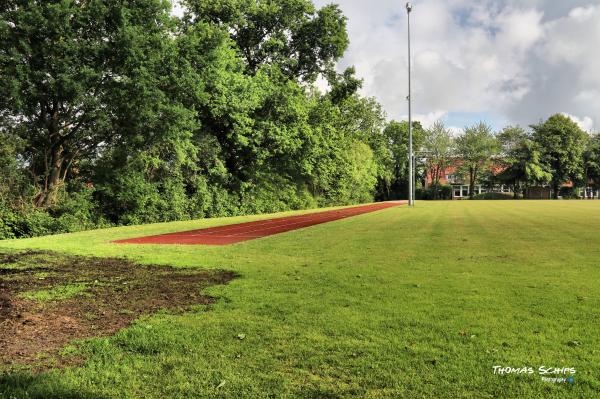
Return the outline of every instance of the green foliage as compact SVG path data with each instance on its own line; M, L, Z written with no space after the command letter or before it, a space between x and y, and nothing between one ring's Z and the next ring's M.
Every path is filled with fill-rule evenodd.
M58 196L57 204L48 208L37 208L29 204L16 205L0 201L0 239L30 237L61 233L75 232L100 227L106 227L111 226L98 211L98 206L93 197L94 189L90 187L76 187L72 184L71 190L61 190Z
M540 151L540 160L548 169L552 176L551 182L552 184L554 197L558 198L560 185L565 182L570 180L574 182L582 180L584 172L583 157L583 153L588 139L588 135L580 129L578 125L567 116L561 114L557 114L550 117L547 121L531 126L533 130L533 140L539 145Z
M355 72L355 67L349 67L341 74L339 74L334 71L329 71L327 74L327 79L328 83L331 87L329 94L328 94L333 104L338 104L356 94L362 86L362 80L358 79L354 76Z
M344 153L343 161L346 165L344 168L345 173L341 178L340 186L341 190L340 194L336 201L338 203L363 203L371 201L377 180L377 166L374 159L373 152L367 144L357 141L351 143Z
M502 158L500 165L505 168L495 177L501 182L512 186L514 194L530 185L546 185L551 179L551 174L545 164L541 162L541 155L539 146L523 128L508 126L497 136L501 147L501 154Z
M136 89L148 87L146 66L162 61L156 55L162 51L161 43L167 42L169 18L167 3L161 0L141 0L134 3L123 1L106 2L98 0L80 2L70 1L16 2L0 7L0 77L0 115L8 115L4 129L19 136L24 142L21 156L32 177L32 183L38 191L34 198L36 206L52 206L57 200L58 191L64 186L69 174L75 173L78 162L94 155L99 146L106 145L117 135L125 133L114 128L113 124L120 114L120 108L126 101L118 95L127 92L127 104L139 104ZM148 117L141 109L140 117Z
M99 211L97 203L94 198L95 189L91 186L81 186L77 188L75 184L71 184L70 190L63 191L60 199L56 205L47 210L55 221L55 232L73 232L86 230L98 227L106 227L110 226Z
M19 237L31 237L47 235L63 232L59 228L59 224L49 213L42 209L33 208L33 207L31 208L25 208L19 211L19 221L15 229L16 235Z
M275 174L269 174L262 179L259 184L253 185L247 183L242 186L240 197L240 213L247 214L270 213L295 209L300 209L313 208L317 207L316 201L310 194L306 188L296 186L291 182L282 177Z
M407 198L408 166L408 156L409 152L408 147L409 136L408 131L408 121L399 122L393 121L388 123L383 132L391 157L390 165L391 175L391 182L385 193L381 197L388 199L394 199ZM412 129L413 135L413 152L420 148L422 148L425 136L425 132L419 121L413 121Z
M559 196L563 199L580 199L577 188L573 187L569 187L565 186L566 187L561 187L559 190Z
M474 195L472 199L475 200L511 200L514 198L512 194L495 192L486 192L488 193L483 193Z
M19 204L26 201L26 198L32 193L33 188L23 167L23 160L19 158L23 150L23 142L18 135L10 133L2 128L6 125L0 116L0 204L7 206L10 204Z
M474 188L483 169L490 164L492 156L498 152L498 143L492 132L492 128L483 122L481 122L470 127L466 127L464 133L456 139L456 150L461 160L461 167L469 177L469 195L472 200L475 193Z
M445 127L442 121L436 121L431 128L424 131L423 146L424 154L426 161L426 177L431 178L432 185L431 190L433 195L431 199L438 199L438 196L445 198L440 191L440 180L442 174L451 163L454 153L454 144L450 130Z
M135 168L139 165L127 165L126 167L116 170L110 181L110 184L99 186L101 202L104 209L104 214L108 215L112 221L118 224L138 224L187 219L187 197L180 179L176 174L171 174L164 170L164 174L159 170L155 171L157 175L149 175L145 168Z
M19 222L19 215L12 210L10 206L5 201L0 201L0 240L16 238L18 233L16 227Z
M592 186L596 188L600 188L600 134L597 133L591 136L587 144L584 154L585 179L584 183Z
M320 74L333 70L333 63L342 56L349 43L346 28L346 19L337 5L329 5L317 10L310 0L269 0L265 1L243 0L184 0L189 11L186 17L187 24L203 22L228 28L232 39L235 43L245 63L247 72L255 75L263 65L278 66L285 75L296 80L313 81Z
M2 124L0 150L2 217L2 237L21 237L85 229L110 224L137 224L371 201L377 184L390 185L389 151L383 133L384 113L375 101L358 96L361 81L355 77L353 67L338 75L333 67L348 45L346 20L337 6L329 5L318 9L308 0L265 1L257 2L248 0L186 1L188 13L181 21L170 17L168 1L156 0L102 2L97 0L86 2L19 3L0 9L3 23L0 27L0 69L5 78L0 85L0 116ZM331 83L331 91L321 94L311 85L320 74Z
M421 200L452 200L452 193L453 189L451 185L440 185L436 187L431 186L426 188L417 188L415 191L416 199Z

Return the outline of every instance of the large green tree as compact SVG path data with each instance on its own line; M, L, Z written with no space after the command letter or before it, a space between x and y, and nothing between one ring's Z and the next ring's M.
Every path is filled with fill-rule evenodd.
M249 73L256 74L262 65L277 65L286 76L305 81L313 81L318 75L332 70L334 62L342 56L349 42L346 30L346 19L337 5L329 5L317 10L311 0L183 0L189 11L185 19L189 23L206 22L224 27L228 31L235 42L244 60Z
M335 128L343 132L346 138L352 141L366 144L370 149L375 167L374 171L377 184L377 196L381 199L381 193L389 191L393 176L393 163L388 141L384 131L386 125L385 114L380 104L373 98L364 98L359 95L358 91L362 85L362 81L358 80L354 75L354 68L349 68L334 78L330 74L328 80L331 87L330 91L325 97L330 100L332 106L339 110L335 119ZM359 185L367 187L370 185L366 180ZM366 191L373 191L374 187L372 186ZM365 163L365 168L369 167Z
M406 198L408 194L408 164L409 151L408 146L409 136L408 129L409 125L407 121L391 121L386 126L383 132L388 144L391 157L392 180L390 194L391 198ZM412 121L413 141L413 153L422 148L425 134L423 127L419 121Z
M348 45L345 19L337 5L316 8L310 0L187 0L186 14L181 20L171 16L169 0L88 0L52 0L41 2L10 0L0 5L0 136L11 145L0 145L0 196L15 205L22 197L37 205L35 218L20 214L27 235L86 228L95 223L133 224L200 217L264 212L370 201L377 190L389 190L394 164L389 137L382 133L386 118L378 102L358 94L361 83L351 67L339 74L334 67ZM314 84L319 75L328 81L329 89L321 94ZM15 235L12 221L5 235ZM43 220L28 227L26 220ZM82 219L76 225L62 222Z
M332 159L340 160L342 150L351 145L345 142L347 135L338 129L342 124L342 113L336 111L356 92L358 84L351 69L341 75L334 72L333 64L343 54L348 42L345 26L345 19L337 7L327 6L318 10L307 0L267 1L227 0L215 1L189 0L182 30L185 35L206 25L230 37L231 47L239 57L234 61L229 54L220 58L220 66L214 74L203 74L208 96L197 101L194 107L199 110L196 140L202 148L200 152L209 154L210 163L223 166L226 173L221 174L218 182L211 177L210 185L223 185L227 191L242 193L241 203L253 202L252 198L272 198L272 203L293 204L291 199L279 200L281 193L296 191L301 198L309 188L315 193L328 190L329 184L316 184L332 180L333 171L340 171L345 163L341 162L337 168L328 166ZM319 95L311 94L304 85L313 81L320 74L326 75L332 86L331 94L319 101ZM324 106L323 113L332 107L334 116L327 120L316 117L312 107ZM201 51L188 51L191 58L200 57ZM195 47L201 48L203 39L201 35ZM316 155L326 150L331 152L327 155ZM262 207L247 211L261 211L266 209ZM191 68L195 70L200 63L194 63ZM199 158L206 171L204 158ZM325 124L336 130L334 134ZM276 189L279 185L290 189Z
M584 185L593 187L600 190L600 133L596 133L590 137L590 139L587 144L584 154L584 166L585 170L584 179Z
M493 156L497 153L498 147L497 141L493 134L491 127L483 122L466 127L464 133L456 138L456 147L457 153L461 160L461 168L466 170L469 180L469 196L472 200L475 194L474 189L480 175L484 168L490 164Z
M541 154L541 160L549 169L552 175L551 183L553 191L553 198L558 198L560 186L567 181L571 181L575 183L582 180L584 171L583 158L583 154L586 143L589 137L573 120L566 116L561 114L557 114L552 116L544 122L531 126L533 130L533 139L539 146Z
M23 138L25 149L22 154L38 191L35 200L36 206L51 205L55 200L57 192L80 160L91 157L104 146L110 145L116 135L127 133L113 129L114 119L118 117L122 101L138 104L133 95L151 85L146 83L148 69L145 64L161 63L161 58L154 55L162 50L171 20L168 3L160 0L118 1L94 1L56 0L38 2L19 0L3 1L0 12L0 112L8 123L4 128ZM138 113L140 118L148 117L148 113ZM147 96L144 101L153 100Z
M374 100L360 97L356 92L357 86L351 83L354 89L348 87L338 91L334 90L324 94L314 90L312 96L314 102L311 107L310 118L311 131L304 143L303 150L304 169L311 189L322 205L338 203L351 203L369 201L373 199L376 183L388 179L388 149L382 131L384 124L384 116L380 106ZM342 87L348 82L349 74L345 75L335 87Z
M450 130L446 128L442 121L437 121L429 128L424 131L423 145L424 155L426 160L427 172L432 181L433 194L433 198L437 199L439 195L440 181L441 175L450 164L452 160L454 152L454 145L452 136Z
M525 196L528 186L534 184L546 184L551 180L551 175L546 166L541 161L541 156L539 146L523 128L516 126L507 126L497 136L500 145L501 157L498 162L503 166L503 170L496 176L500 181L513 187L513 192L516 199L518 197L518 193L522 190Z

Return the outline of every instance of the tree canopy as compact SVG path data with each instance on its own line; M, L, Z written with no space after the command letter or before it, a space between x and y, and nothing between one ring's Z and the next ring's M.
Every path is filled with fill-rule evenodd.
M541 161L547 165L552 176L551 181L553 188L554 197L558 198L560 185L569 180L574 182L582 180L584 171L583 164L583 154L588 136L571 118L561 114L552 115L548 120L532 126L533 132L533 140L539 145Z
M551 176L546 165L541 162L541 156L539 146L523 128L516 126L508 126L501 131L497 137L499 142L501 154L501 164L504 168L498 175L499 180L512 186L516 198L520 190L526 190L528 185L532 184L536 185L545 184L550 181Z
M585 170L584 179L584 184L589 184L593 187L600 189L600 134L597 133L588 140L586 148L584 152L584 166Z
M313 81L321 74L332 70L334 62L342 56L349 43L346 27L346 19L337 5L329 5L317 10L310 0L266 0L262 1L248 0L184 0L188 12L185 18L188 24L205 22L226 28L245 62L247 73L255 74L264 65L277 65L286 76L306 81Z
M0 201L3 236L23 236L81 229L97 225L142 223L214 216L264 212L369 201L391 182L391 154L383 130L386 118L379 103L358 93L362 82L351 67L340 73L334 67L349 44L345 17L335 4L318 8L309 0L262 1L244 0L185 0L187 12L181 20L171 15L169 0L107 1L52 0L43 2L9 1L0 5L0 166L3 172L0 190ZM316 89L313 82L321 75L331 86L325 93Z
M461 165L467 172L469 176L469 195L472 199L474 195L474 188L480 173L485 166L491 162L493 156L498 151L498 146L491 127L483 122L465 128L465 132L456 139L456 148L460 157Z
M10 2L0 9L0 68L2 79L0 83L0 111L5 118L4 129L20 137L25 145L21 154L32 176L32 182L36 190L35 204L39 206L53 203L58 190L82 160L94 156L101 146L109 145L117 136L128 132L114 128L122 111L119 107L124 99L131 104L146 106L146 110L136 109L135 114L142 118L152 115L156 118L156 109L147 109L150 97L155 101L161 97L159 79L168 41L163 40L172 21L165 3L158 0L141 0L133 6L124 1L92 1L87 2L65 1L31 2Z
M427 170L433 186L433 199L438 199L440 182L441 175L452 162L455 154L454 149L454 142L450 130L446 128L442 121L436 121L430 128L425 130L423 141L424 156L426 160Z

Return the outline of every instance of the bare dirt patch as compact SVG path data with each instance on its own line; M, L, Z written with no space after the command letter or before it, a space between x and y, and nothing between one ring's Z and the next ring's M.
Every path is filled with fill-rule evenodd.
M202 294L201 290L211 285L224 284L236 277L232 272L213 270L178 269L166 266L140 265L124 259L69 256L50 252L29 251L20 253L0 253L0 369L17 365L30 365L36 368L54 367L74 363L78 359L58 357L61 348L73 340L109 335L125 327L141 315L154 313L160 309L185 310L193 306L213 303L215 298ZM31 293L50 292L58 287L86 287L67 298L36 300L28 299Z

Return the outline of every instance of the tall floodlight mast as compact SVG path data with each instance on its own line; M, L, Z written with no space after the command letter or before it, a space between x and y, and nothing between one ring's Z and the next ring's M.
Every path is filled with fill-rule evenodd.
M414 168L413 145L412 122L411 80L411 52L410 29L410 14L412 10L412 5L409 1L406 6L408 21L408 94L407 98L408 102L408 119L409 141L409 163L408 196L409 206L414 206L414 173L413 168Z

